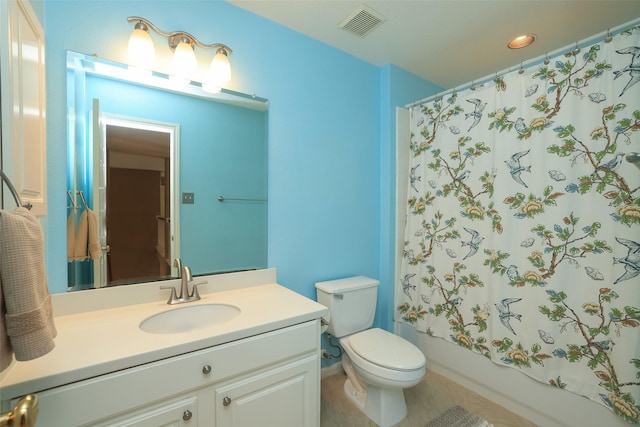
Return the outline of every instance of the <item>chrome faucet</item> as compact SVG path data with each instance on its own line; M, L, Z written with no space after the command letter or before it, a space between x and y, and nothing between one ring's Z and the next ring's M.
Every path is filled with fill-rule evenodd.
M198 293L197 287L207 283L207 281L203 281L193 284L191 292L189 292L188 284L193 281L192 273L189 267L187 266L182 267L180 259L176 258L174 261L174 267L181 267L180 271L181 285L179 293L178 295L174 286L160 286L161 289L171 289L171 294L167 304L171 305L200 300L201 298Z
M173 263L173 267L177 268L178 274L178 276L176 277L180 278L182 273L182 263L180 258L175 258Z
M189 294L188 283L193 280L191 271L188 266L184 266L182 269L180 295L179 293L178 298L192 298L197 297L196 300L201 299L197 293L197 286L193 286L191 295Z

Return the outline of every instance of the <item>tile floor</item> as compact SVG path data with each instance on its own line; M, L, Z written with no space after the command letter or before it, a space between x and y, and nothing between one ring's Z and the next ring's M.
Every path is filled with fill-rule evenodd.
M477 394L432 371L428 370L422 382L413 388L405 390L405 397L408 409L408 416L393 427L421 427L453 406L458 405L475 415L490 422L496 427L537 427L535 424L499 406ZM344 395L343 386L346 377L343 372L323 378L321 385L321 427L373 427L377 425L371 421L352 404Z

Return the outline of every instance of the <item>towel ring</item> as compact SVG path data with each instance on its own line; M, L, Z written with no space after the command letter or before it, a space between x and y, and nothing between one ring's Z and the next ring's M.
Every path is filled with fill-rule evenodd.
M32 206L32 204L28 202L24 204L22 202L17 191L11 181L5 173L0 169L0 176L1 180L6 184L10 191L18 207L24 207L30 210Z

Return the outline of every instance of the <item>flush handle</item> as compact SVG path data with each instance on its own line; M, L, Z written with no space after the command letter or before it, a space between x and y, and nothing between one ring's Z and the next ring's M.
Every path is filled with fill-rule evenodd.
M333 296L335 299L342 300L344 296L343 294L334 294Z

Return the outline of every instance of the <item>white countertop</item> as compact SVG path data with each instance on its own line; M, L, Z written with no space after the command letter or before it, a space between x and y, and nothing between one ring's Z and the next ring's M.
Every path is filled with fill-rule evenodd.
M29 362L16 362L6 370L0 383L0 397L2 401L130 367L228 342L322 317L327 317L328 311L325 307L278 284L274 283L213 292L210 284L199 288L202 300L176 305L167 305L165 300L101 309L58 316L54 305L55 324L58 332L54 350L42 357ZM234 305L241 309L240 315L226 322L211 325L196 331L174 334L153 334L142 331L138 325L147 317L161 312L186 306L213 303ZM224 280L219 276L215 280Z

